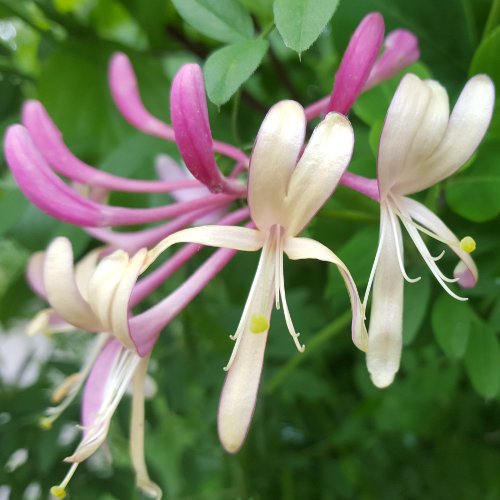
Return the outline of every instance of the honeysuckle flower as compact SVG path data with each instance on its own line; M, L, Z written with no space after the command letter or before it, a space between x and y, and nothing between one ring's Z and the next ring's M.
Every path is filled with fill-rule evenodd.
M209 188L214 193L224 192L241 194L246 192L246 187L234 179L224 177L217 166L213 153L213 141L210 129L208 111L202 71L198 64L184 64L177 73L172 83L170 96L171 106L171 117L177 145L187 167L193 175L197 179ZM240 160L246 165L246 156L240 154ZM227 155L228 144L224 149Z
M286 301L283 268L283 252L291 259L316 259L336 264L347 286L353 310L352 333L354 343L361 349L366 349L366 336L363 309L350 273L334 253L317 241L296 236L331 195L351 158L354 136L349 122L342 114L330 113L314 131L300 159L305 134L306 120L303 108L295 101L282 101L271 108L260 128L251 157L248 184L248 203L255 228L204 226L183 230L166 238L148 253L145 266L154 261L167 247L180 242L190 242L245 251L262 250L258 266L240 322L233 338L236 342L226 369L228 371L221 396L218 415L219 440L228 452L236 452L242 445L246 436L255 406L273 302L278 309L281 303L289 331L299 351L304 349L293 325Z
M50 491L56 496L63 497L67 486L79 463L89 457L105 440L112 416L132 378L134 382L131 424L131 455L136 474L136 485L152 497L161 498L161 491L148 477L143 455L144 401L144 387L148 358L160 332L226 264L235 252L224 249L218 250L176 290L155 306L136 316L131 313L132 307L146 297L200 249L200 245L188 244L137 284L136 281L147 254L144 248L131 257L121 249L103 257L106 249L97 249L89 253L74 267L71 243L65 238L56 238L49 246L46 252L35 256L30 271L30 281L42 296L46 298L52 307L47 314L60 318L70 328L104 333L99 335L82 369L69 377L54 393L53 403L61 403L47 410L47 415L40 423L46 429L66 409L84 384L82 421L83 437L77 449L66 461L74 463L64 480ZM220 223L234 224L248 218L249 210L243 207L221 219Z
M402 79L389 108L381 136L377 163L381 216L379 244L365 299L365 306L373 277L373 296L371 310L367 363L373 382L379 387L385 387L391 383L399 367L402 339L403 287L404 279L411 281L404 270L402 237L399 221L403 224L429 268L443 288L456 299L464 300L451 290L446 283L455 281L464 288L473 287L477 279L477 268L468 252L474 249L473 240L469 237L460 241L444 223L425 206L407 196L425 189L452 175L471 157L485 134L492 115L494 104L494 86L487 75L478 75L468 80L450 116L448 97L444 88L437 81L427 80L423 81L413 74L408 74ZM435 263L441 257L432 257L418 231L446 243L461 261L455 270L453 279L447 278Z
M307 107L305 111L308 121L325 112L334 111L347 114L361 93L391 78L408 66L417 61L419 57L418 40L414 34L406 30L398 29L388 34L384 41L384 20L380 13L374 12L365 16L356 29L350 40L335 76L334 86L331 95ZM381 56L376 60L383 43L384 50Z

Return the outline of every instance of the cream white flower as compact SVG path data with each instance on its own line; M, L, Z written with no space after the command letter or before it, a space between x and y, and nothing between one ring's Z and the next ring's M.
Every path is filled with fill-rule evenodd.
M306 127L306 120L303 108L295 101L282 101L271 108L261 126L250 161L248 185L248 203L255 228L231 226L204 226L184 230L170 236L150 251L146 266L168 247L178 242L190 242L245 251L262 250L258 266L240 322L233 338L236 342L232 355L226 368L228 372L220 400L218 419L219 436L226 451L237 452L245 440L255 406L273 302L278 309L281 302L289 331L297 347L301 352L304 348L293 325L286 301L283 268L283 252L291 259L316 259L336 264L345 282L350 296L353 312L352 330L354 343L361 349L366 349L366 335L363 309L355 286L349 271L333 252L315 240L296 236L331 195L351 158L354 137L350 122L341 114L331 113L317 126L301 157Z
M485 134L492 115L494 104L494 86L487 75L477 75L467 82L450 116L448 97L444 88L437 81L427 80L423 81L413 74L407 74L402 80L390 105L381 136L378 157L378 183L380 195L381 216L379 245L365 300L365 306L373 276L373 300L371 310L367 364L374 384L380 387L389 386L399 367L402 342L403 289L404 279L411 281L404 270L402 237L399 221L403 224L418 250L440 284L453 297L464 300L452 291L446 283L455 282L466 288L473 287L477 279L477 269L468 252L474 249L473 238L467 237L461 242L444 223L425 206L406 196L426 189L452 175L471 157ZM455 270L453 279L447 278L435 263L441 257L432 257L418 231L423 232L446 244L462 260Z

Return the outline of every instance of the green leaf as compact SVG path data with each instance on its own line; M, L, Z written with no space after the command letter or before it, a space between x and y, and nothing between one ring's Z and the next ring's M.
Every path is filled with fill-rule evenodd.
M301 54L301 52L308 49L319 36L331 18L340 0L275 0L274 5L274 11L275 23L280 34L286 46Z
M471 323L473 318L468 304L454 299L447 295L440 295L435 304L432 313L432 328L437 341L441 348L449 357L456 358L461 358L465 353L471 329Z
M252 37L254 32L252 20L249 14L241 4L235 0L172 0L176 8L183 19L201 33L216 40L226 43L234 43Z
M411 343L415 337L425 317L429 303L431 288L431 280L426 273L419 282L413 284L409 283L405 284L404 297L403 328L403 344L407 345Z
M484 323L474 322L469 341L465 360L467 372L476 391L487 398L492 398L497 394L500 386L500 347L497 338Z
M28 259L29 252L14 241L9 239L4 239L0 241L0 297L3 297L8 291L13 282L24 272L24 268Z
M497 89L500 89L500 65L498 62L498 55L500 52L500 25L483 41L475 53L469 71L470 76L480 73L486 73L491 77ZM500 106L498 98L496 101L495 110L489 130L489 132L494 134L500 138Z
M264 40L252 40L232 45L227 46L214 52L207 60L204 66L204 71L207 93L211 101L217 105L224 104L251 75L257 68L268 49L268 42Z
M448 180L446 190L446 199L453 211L470 220L480 222L491 220L500 214L500 171L498 167L498 159L500 155L500 140L495 138L484 142L481 146L471 165L462 173Z
M376 253L379 229L378 226L368 226L356 232L352 238L338 250L338 256L348 267L358 287L361 287L367 284L373 264ZM336 266L329 266L328 271L329 278L325 292L326 298L334 297L345 292L345 285L342 279L340 279Z

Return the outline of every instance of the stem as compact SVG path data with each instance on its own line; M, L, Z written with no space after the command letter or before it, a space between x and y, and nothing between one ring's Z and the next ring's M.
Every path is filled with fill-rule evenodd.
M275 24L274 21L271 21L268 25L264 27L264 28L261 32L258 38L261 39L266 39L269 35L275 28Z
M306 350L302 353L299 352L292 356L289 361L276 372L265 388L266 393L270 394L301 364L304 359L324 344L324 342L335 336L346 328L350 324L352 314L350 309L349 309L316 334L308 344Z
M231 125L234 139L238 147L240 146L241 142L238 125L238 116L240 107L241 89L239 89L234 95L232 112L231 115Z

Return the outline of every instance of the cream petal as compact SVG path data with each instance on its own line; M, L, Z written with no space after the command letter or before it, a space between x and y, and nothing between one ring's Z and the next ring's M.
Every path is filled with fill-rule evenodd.
M174 244L179 243L197 243L202 245L225 248L229 248L241 251L254 251L259 250L263 246L265 238L265 234L260 231L244 227L234 226L223 226L212 225L190 228L179 231L167 237L150 250L143 267L145 269L158 258L161 253Z
M248 184L248 202L250 207L252 219L260 230L267 230L273 224L279 223L283 211L282 206L290 176L295 168L304 141L306 126L306 119L302 106L294 101L286 100L275 104L268 112L260 128L253 150L250 161Z
M354 134L349 120L344 116L338 113L329 113L321 123L316 127L300 160L291 177L283 205L283 212L280 219L288 221L283 225L291 236L298 234L332 194L350 161L354 144Z
M425 113L431 93L428 87L416 76L412 74L407 74L402 79L391 102L381 134L377 164L377 174L381 199L385 198L391 187L395 184L406 167L407 156L414 138L418 131Z
M442 220L426 207L420 203L410 198L405 197L400 200L405 209L415 221L430 230L442 239L456 243L448 247L462 260L454 273L459 279L458 283L465 288L472 288L478 280L478 271L474 261L469 253L460 248L460 241L450 229L444 224Z
M118 250L101 260L89 282L88 288L89 304L94 313L100 320L103 326L102 330L114 334L111 318L111 311L113 299L121 280L124 275L129 264L129 255L122 250ZM134 348L130 338L128 347Z
M361 350L366 351L368 344L367 334L364 322L365 316L364 308L361 302L353 279L344 263L330 250L325 246L315 240L307 238L287 238L284 245L284 251L290 259L294 260L309 259L316 259L336 264L346 285L351 303L353 317L352 322L352 335L353 343Z
M45 252L39 251L31 255L28 261L25 272L27 281L31 289L41 297L46 298L45 289L43 279L43 271L45 259Z
M132 462L136 476L136 485L141 490L149 497L158 500L162 499L162 494L161 490L149 477L144 456L144 449L145 411L144 407L145 389L147 374L147 368L150 356L149 355L141 359L134 375L133 382L132 410L131 414L130 431L130 453Z
M429 91L429 99L419 126L416 131L408 151L404 168L401 172L399 177L394 184L391 190L393 193L404 194L413 190L415 183L420 183L423 177L427 174L421 171L422 164L433 152L442 140L447 128L449 119L449 100L446 90L437 81L427 80L423 82Z
M422 165L419 169L420 174L413 186L406 194L418 192L448 177L465 164L477 148L485 134L489 125L494 108L495 92L494 86L490 78L486 75L476 75L467 82L451 114L446 132L441 142L431 155Z
M130 335L128 322L129 304L131 293L145 260L147 253L147 249L143 248L131 258L125 271L122 275L113 297L110 310L110 316L112 328L111 332L116 339L133 351L137 349Z
M85 300L88 301L88 285L92 275L97 267L98 260L103 248L97 248L87 253L75 266L75 278L76 284L80 293Z
M218 415L218 432L221 443L228 452L235 453L241 448L248 432L255 407L264 359L264 354L268 333L268 329L255 333L251 331L252 318L256 315L265 317L269 326L274 298L274 285L276 261L275 256L276 249L272 243L265 245L260 258L259 263L243 313L235 335L236 343L233 353L228 364L229 368L223 388L219 404Z
M93 331L101 331L102 327L98 318L80 293L77 286L74 273L72 248L69 240L63 237L59 237L54 240L47 249L44 268L44 282L48 300L52 307L64 320L73 325L84 330Z
M381 247L380 254L374 280L368 339L367 366L373 382L377 387L382 388L391 384L399 368L402 345L403 293L404 285L404 279L398 263L397 244L401 255L403 254L402 236L398 223L395 230L392 230L389 217L393 216L384 208L381 213L381 224L385 224L384 237L380 243Z

